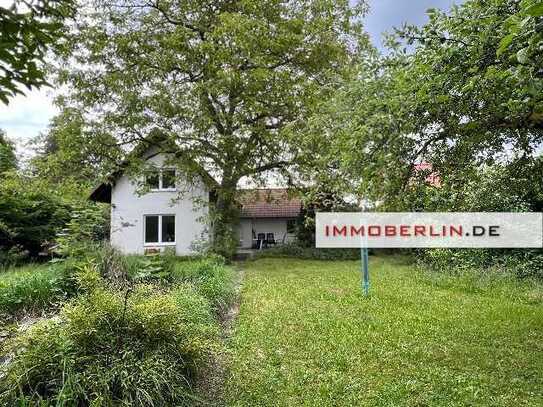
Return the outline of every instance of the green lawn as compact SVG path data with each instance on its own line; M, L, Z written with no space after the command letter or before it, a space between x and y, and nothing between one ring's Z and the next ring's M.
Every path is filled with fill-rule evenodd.
M232 354L230 373L225 386L229 405L258 406L334 405L391 406L543 406L543 290L541 285L507 278L476 278L469 276L453 277L420 272L396 258L372 258L370 263L372 280L371 296L365 299L360 292L359 264L355 262L325 262L284 259L265 259L243 264L245 272L239 316L233 331L230 345Z

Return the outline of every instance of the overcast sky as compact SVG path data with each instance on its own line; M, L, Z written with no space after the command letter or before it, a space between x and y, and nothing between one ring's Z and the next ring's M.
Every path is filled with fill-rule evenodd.
M18 149L22 152L24 143L46 129L50 119L58 110L52 105L52 91L48 88L30 92L25 96L19 96L12 98L9 105L5 106L0 101L0 128L4 129L10 138L17 141ZM370 10L365 22L366 28L370 35L374 44L378 47L382 47L382 33L389 30L393 27L399 27L405 22L416 24L423 24L427 19L425 11L430 8L448 9L452 4L461 2L461 0L369 0ZM5 6L10 4L12 0L0 0L0 6Z

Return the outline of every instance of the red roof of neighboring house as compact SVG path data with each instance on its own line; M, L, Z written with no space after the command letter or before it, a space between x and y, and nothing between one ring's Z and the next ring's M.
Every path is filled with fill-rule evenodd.
M244 190L239 199L242 206L241 211L241 218L296 218L300 213L302 205L300 198L289 196L288 189L254 189L252 190Z
M441 185L441 179L437 173L433 172L433 168L431 164L429 163L424 162L419 164L415 164L414 168L415 172L420 172L424 171L429 172L425 180L429 185L436 187L440 187Z

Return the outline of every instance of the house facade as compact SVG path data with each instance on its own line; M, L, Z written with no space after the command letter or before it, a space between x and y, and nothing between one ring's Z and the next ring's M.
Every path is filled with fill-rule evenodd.
M184 182L175 169L165 166L166 157L160 154L152 156L147 160L151 167L156 169L140 179L132 179L124 174L119 174L108 184L101 184L92 193L89 199L111 204L111 227L110 236L111 244L125 254L146 254L169 249L179 255L188 255L193 253L195 244L209 238L206 220L208 214L209 192L203 183L199 182L189 184Z
M91 194L90 199L99 202L109 203L111 207L111 229L110 236L111 244L125 254L150 254L170 250L177 255L189 255L194 253L198 246L210 239L208 220L210 196L210 190L201 182L187 182L174 168L168 167L168 158L162 154L149 154L147 160L150 170L138 179L134 179L120 172L111 177L110 182L99 185ZM260 248L287 242L294 238L293 232L296 219L300 212L301 204L299 200L290 198L284 189L247 190L241 193L241 217L237 230L242 248Z

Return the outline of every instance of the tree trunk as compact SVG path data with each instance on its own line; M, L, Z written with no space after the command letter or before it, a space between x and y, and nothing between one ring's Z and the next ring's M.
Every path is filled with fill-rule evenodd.
M239 220L239 206L236 199L236 187L237 183L222 183L217 192L217 198L215 203L212 207L212 214L213 234L212 247L215 252L228 258L232 258L236 252L239 241L236 231L236 227Z

